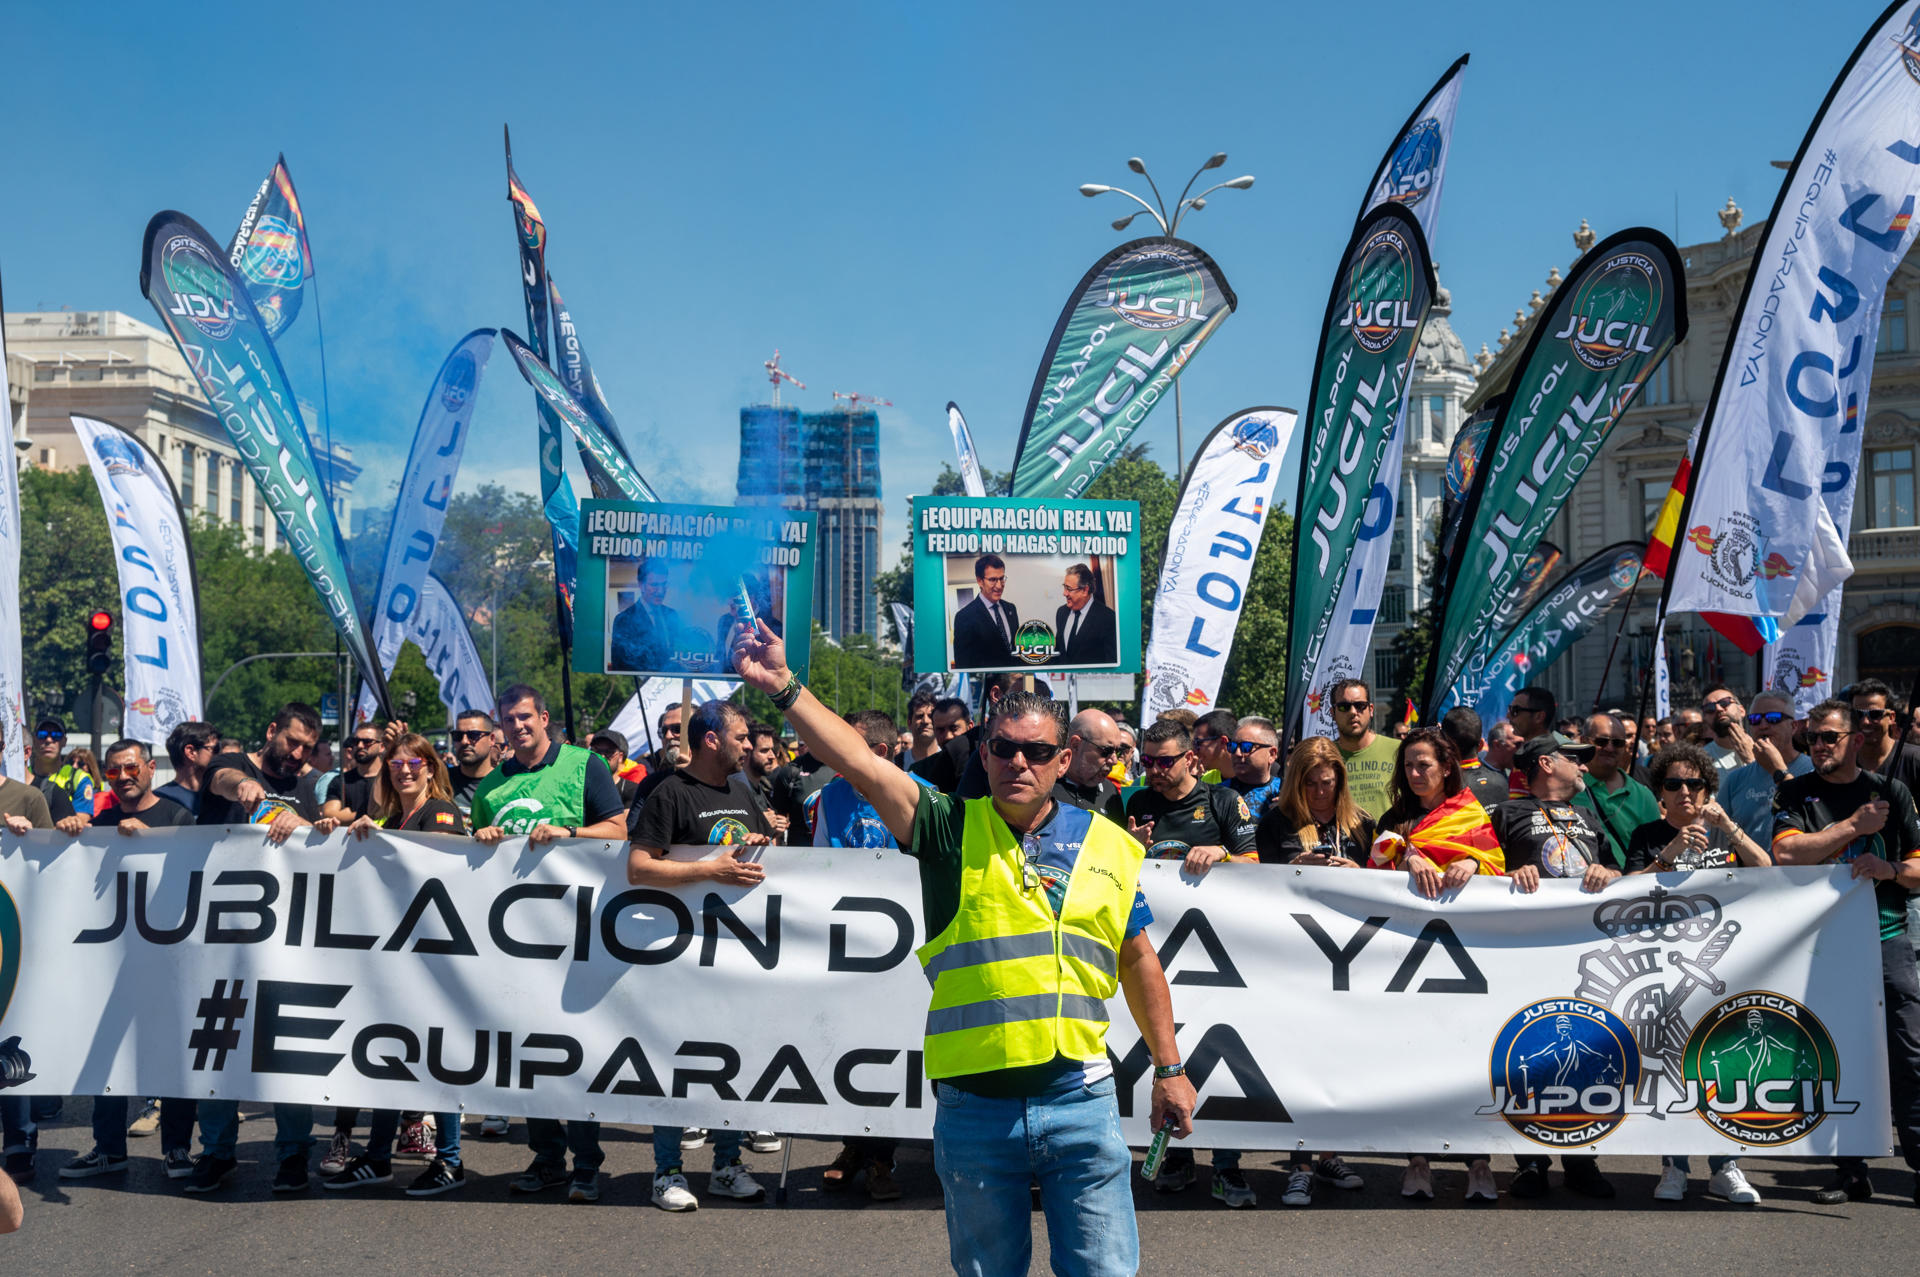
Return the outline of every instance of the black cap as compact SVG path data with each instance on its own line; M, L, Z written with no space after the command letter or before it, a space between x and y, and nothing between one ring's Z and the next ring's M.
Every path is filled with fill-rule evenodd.
M57 717L48 716L41 719L36 725L36 732L50 728L64 736L67 731L65 723Z
M1559 753L1578 763L1589 763L1597 752L1595 745L1577 742L1560 733L1549 733L1526 741L1516 749L1514 757L1515 765L1529 772L1535 769L1539 760L1551 754Z
M604 742L613 746L620 754L625 755L629 754L629 744L625 735L619 731L608 728L596 732L589 743L596 746Z

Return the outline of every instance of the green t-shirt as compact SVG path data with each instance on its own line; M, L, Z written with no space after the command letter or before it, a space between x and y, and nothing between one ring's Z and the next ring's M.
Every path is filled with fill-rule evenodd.
M1335 741L1345 765L1349 788L1356 804L1373 820L1378 821L1391 805L1390 785L1400 742L1389 736L1377 734L1373 742L1356 752L1348 752L1343 743Z
M1617 790L1609 791L1604 782L1590 775L1585 778L1585 789L1573 797L1573 805L1587 809L1595 815L1603 835L1603 845L1612 855L1615 868L1624 868L1628 844L1641 826L1660 819L1661 813L1656 799L1650 789L1623 773L1620 777L1625 783Z

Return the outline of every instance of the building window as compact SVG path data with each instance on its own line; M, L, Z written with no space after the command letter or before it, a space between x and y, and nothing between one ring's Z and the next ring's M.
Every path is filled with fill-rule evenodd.
M1407 620L1407 588L1401 585L1390 585L1383 590L1381 598L1377 621L1384 624L1401 624Z
M181 483L180 497L183 508L190 511L195 500L195 481L196 475L194 450L191 445L182 444L181 449L181 461L180 465Z
M78 382L97 382L102 380L102 368L97 365L76 365L71 368L70 375L70 380Z
M1444 396L1430 396L1427 401L1428 429L1428 440L1436 444L1446 442L1445 426L1446 401Z
M1873 513L1872 526L1876 528L1911 527L1916 525L1915 484L1915 457L1912 449L1888 449L1872 451L1869 463L1872 485Z
M205 507L208 514L217 517L218 509L218 494L220 463L218 456L208 454L206 465L206 480Z
M1640 480L1641 502L1643 513L1643 534L1651 537L1653 529L1666 498L1671 488L1671 480Z
M1907 351L1907 330L1904 298L1890 296L1886 298L1880 321L1875 353L1897 353Z
M57 369L51 366L37 365L34 370L34 381L43 383L54 381Z
M240 465L236 462L233 466L233 472L231 476L231 495L229 509L230 520L233 524L244 526L242 498L243 489L242 472Z
M1401 656L1393 651L1379 651L1374 654L1372 683L1377 697L1385 695L1388 689L1398 688L1401 681Z
M1667 405L1673 402L1671 383L1671 367L1672 355L1662 361L1648 377L1643 387L1641 399L1642 403L1649 406Z

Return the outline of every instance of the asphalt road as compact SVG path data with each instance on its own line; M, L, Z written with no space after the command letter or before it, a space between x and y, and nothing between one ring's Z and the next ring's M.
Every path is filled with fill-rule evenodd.
M57 1167L90 1145L87 1100L68 1100L63 1118L43 1128L37 1178L24 1189L27 1222L20 1233L0 1238L0 1274L217 1273L224 1277L316 1272L343 1277L459 1273L545 1274L629 1271L808 1274L946 1272L944 1222L929 1150L902 1148L898 1176L906 1196L891 1205L822 1190L821 1172L837 1152L835 1143L803 1139L794 1146L787 1206L705 1202L697 1213L670 1216L649 1206L651 1151L644 1129L606 1128L607 1171L597 1206L569 1206L556 1195L509 1199L506 1181L528 1161L522 1124L504 1141L467 1136L468 1187L438 1198L407 1199L400 1190L417 1168L396 1162L394 1186L358 1192L272 1197L271 1121L253 1120L241 1125L241 1170L227 1190L212 1197L186 1197L160 1171L156 1138L131 1140L133 1167L123 1175L60 1181ZM1704 1199L1704 1159L1695 1158L1694 1198L1671 1206L1650 1200L1658 1164L1651 1158L1602 1159L1620 1194L1613 1203L1592 1203L1557 1188L1547 1200L1520 1202L1504 1195L1509 1159L1496 1160L1504 1196L1492 1207L1465 1208L1463 1168L1436 1168L1437 1203L1412 1206L1398 1196L1401 1161L1383 1157L1350 1157L1369 1182L1360 1192L1319 1188L1311 1209L1284 1208L1281 1155L1249 1153L1244 1166L1262 1204L1255 1211L1229 1212L1210 1201L1203 1178L1182 1195L1138 1192L1144 1272L1217 1276L1242 1272L1487 1274L1494 1272L1641 1274L1735 1269L1745 1277L1821 1271L1891 1274L1913 1271L1914 1239L1920 1232L1912 1175L1893 1161L1877 1162L1874 1201L1824 1209L1809 1200L1831 1171L1819 1162L1751 1158L1742 1164L1767 1200L1754 1209ZM781 1164L776 1155L749 1157L755 1175L771 1190ZM702 1194L710 1153L689 1153L692 1189ZM1044 1227L1035 1214L1035 1272L1047 1272Z

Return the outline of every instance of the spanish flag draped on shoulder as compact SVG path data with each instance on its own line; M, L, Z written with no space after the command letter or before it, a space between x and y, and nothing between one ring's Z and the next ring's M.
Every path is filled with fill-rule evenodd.
M1484 807L1464 788L1424 815L1403 837L1390 831L1382 832L1374 842L1368 865L1373 868L1399 868L1409 848L1443 869L1464 856L1478 862L1478 874L1498 876L1506 873L1503 851Z

